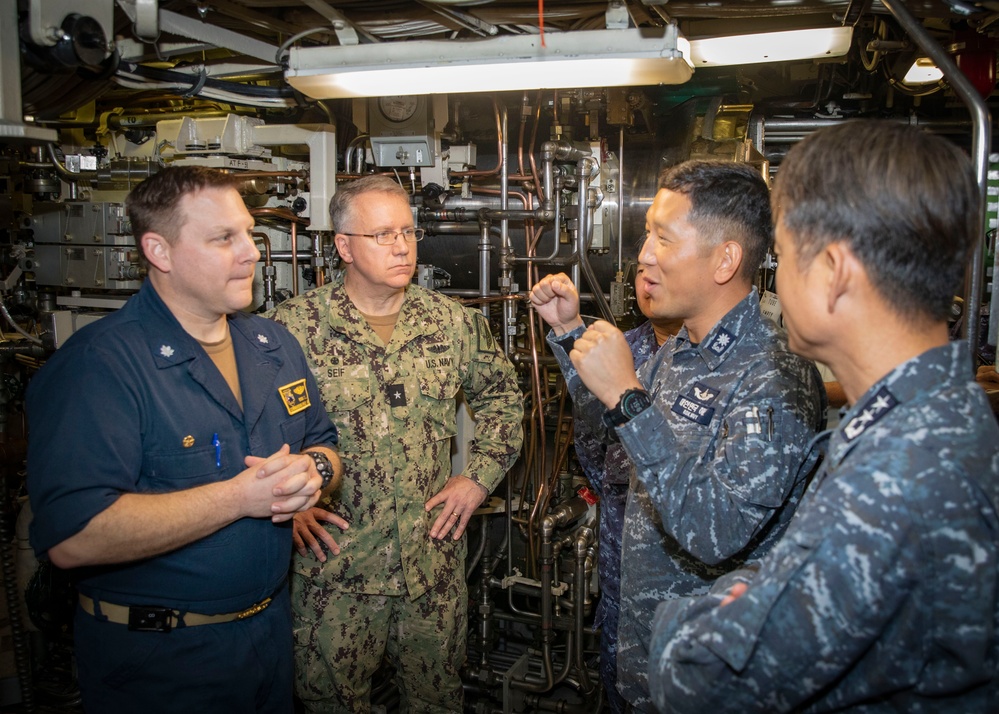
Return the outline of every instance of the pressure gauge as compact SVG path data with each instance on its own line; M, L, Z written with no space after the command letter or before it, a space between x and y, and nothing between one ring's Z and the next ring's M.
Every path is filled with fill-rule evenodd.
M418 109L419 97L415 96L388 96L378 98L378 107L383 116L393 122L404 122L412 118Z

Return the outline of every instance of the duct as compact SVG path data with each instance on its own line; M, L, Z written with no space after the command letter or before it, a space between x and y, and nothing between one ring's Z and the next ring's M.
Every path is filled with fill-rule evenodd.
M180 14L160 9L159 14L160 27L162 31L206 43L214 47L229 49L237 53L273 64L278 47L220 27L186 17ZM121 3L120 6L134 23L138 16L135 7L129 7L128 3Z
M316 231L325 231L334 230L329 213L329 203L335 191L336 155L335 126L325 124L304 124L300 125L266 125L254 126L251 131L252 141L260 146L273 146L285 144L305 144L309 147L310 170L310 194L311 202L309 230Z

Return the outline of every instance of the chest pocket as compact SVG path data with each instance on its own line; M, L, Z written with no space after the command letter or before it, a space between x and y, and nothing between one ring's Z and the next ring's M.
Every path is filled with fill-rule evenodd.
M281 428L283 441L289 445L292 454L299 453L305 445L306 413L300 413L289 418L281 423Z
M217 466L215 448L210 445L200 447L147 453L143 477L144 483L139 485L142 491L169 492L195 487L220 480L224 471ZM228 455L225 450L225 441L223 441L223 451L220 456L224 468Z
M371 421L372 398L370 381L366 379L342 379L333 381L325 391L324 400L330 417L338 431L338 450L348 454L372 451L373 440L367 437L365 432Z
M425 419L425 427L428 438L432 440L448 439L456 434L456 399L460 386L457 375L452 372L438 371L421 372L417 378L420 395L421 418Z

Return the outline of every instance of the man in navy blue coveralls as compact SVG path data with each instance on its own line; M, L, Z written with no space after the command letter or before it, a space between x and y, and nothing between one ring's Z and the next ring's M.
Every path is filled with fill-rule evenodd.
M325 488L334 489L340 470L336 437L298 343L278 324L239 312L252 302L252 284L259 253L252 238L253 223L230 176L208 168L167 168L136 187L126 202L134 233L150 272L144 286L123 308L76 333L31 380L26 401L29 420L28 487L34 514L30 537L37 555L74 572L80 597L73 628L83 707L88 713L135 712L292 712L292 637L286 577L291 556L293 515L314 505Z

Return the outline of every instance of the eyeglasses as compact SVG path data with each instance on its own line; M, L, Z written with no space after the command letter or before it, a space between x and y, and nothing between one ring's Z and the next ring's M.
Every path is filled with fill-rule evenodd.
M365 237L374 238L377 244L382 245L391 245L395 244L397 239L400 235L408 242L418 242L423 239L425 232L423 228L409 228L401 231L386 230L371 234L343 233L341 234L352 237Z

